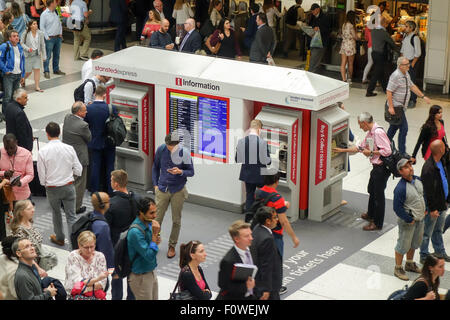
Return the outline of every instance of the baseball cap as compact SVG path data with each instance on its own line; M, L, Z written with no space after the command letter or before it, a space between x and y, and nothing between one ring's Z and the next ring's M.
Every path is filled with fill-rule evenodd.
M311 7L310 11L314 10L318 8L320 8L320 7L317 3L313 3Z
M403 158L401 159L397 162L397 169L398 171L408 163L410 163L412 162L408 159Z

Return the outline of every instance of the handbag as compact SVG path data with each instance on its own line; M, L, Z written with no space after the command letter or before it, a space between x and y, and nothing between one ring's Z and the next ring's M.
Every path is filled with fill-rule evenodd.
M84 278L82 281L78 282L75 283L74 286L71 291L71 295L69 296L68 300L106 300L106 295L105 291L101 290L93 290L88 292L85 292L88 286L84 283ZM88 284L89 282L92 279L89 279ZM94 284L92 287L94 288Z
M395 114L393 115L388 111L389 109L388 103L386 100L385 105L385 110L384 115L385 121L386 121L391 125L401 125L404 112L404 110L403 106L395 107L394 108Z
M181 272L178 278L178 279L178 280L173 291L170 295L169 300L194 300L194 298L190 292L191 291L185 290L179 292L177 292L175 291L179 288L178 287L180 280Z
M206 39L205 44L206 46L212 54L216 55L218 52L221 46L221 42L217 42L215 46L213 47L210 42L212 35L211 35Z

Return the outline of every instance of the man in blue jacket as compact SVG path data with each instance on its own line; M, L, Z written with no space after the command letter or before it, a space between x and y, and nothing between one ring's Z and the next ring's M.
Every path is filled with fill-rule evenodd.
M109 194L112 194L112 189L109 181L110 179L111 173L114 169L115 153L115 146L107 145L105 133L106 121L110 115L109 108L105 101L106 95L106 87L99 85L95 91L95 101L87 106L87 114L84 119L89 125L89 129L92 135L92 138L88 145L90 156L90 183L89 190L92 192L99 191L102 184L105 192L107 190ZM112 112L117 115L117 109L112 105ZM106 173L101 172L106 168Z
M173 258L176 254L175 249L178 239L181 227L181 215L184 202L188 198L188 193L185 185L187 181L187 177L192 177L194 174L194 169L189 151L181 146L178 134L174 133L168 134L165 138L165 144L159 146L155 154L152 172L152 178L155 189L157 212L157 220L159 224L162 224L168 205L171 204L172 216L172 228L169 240L169 249L167 255L168 258Z
M241 29L244 33L244 45L249 49L250 49L253 41L255 39L256 33L258 29L257 25L256 20L257 15L260 9L258 4L253 3L250 7L251 16L248 20L247 24L247 28L245 28L241 27Z
M129 258L131 262L131 272L128 278L129 283L136 300L158 300L158 283L155 270L157 266L157 262L156 257L159 250L158 246L161 240L159 233L160 229L160 224L155 220L157 211L155 201L149 197L145 197L140 199L137 203L139 214L130 227L127 236L127 243Z
M0 45L0 69L3 74L3 85L4 91L2 112L5 112L6 105L12 100L13 92L21 86L19 85L24 83L25 71L25 59L23 49L19 42L19 33L15 30L11 30L8 34L8 41Z
M422 242L424 229L424 218L427 213L426 210L423 185L421 179L414 175L414 170L409 160L405 159L401 159L397 164L397 169L403 178L398 183L394 191L394 211L398 217L398 223L399 235L395 249L395 265L394 275L402 280L408 281L409 279L405 271L420 273L420 269L413 260L415 250L419 248ZM402 265L403 257L406 254L407 259L404 270Z

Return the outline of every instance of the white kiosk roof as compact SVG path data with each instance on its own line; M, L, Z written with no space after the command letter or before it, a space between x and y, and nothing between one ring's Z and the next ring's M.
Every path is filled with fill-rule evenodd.
M237 98L317 111L337 102L349 98L349 87L347 83L301 70L246 62L149 48L133 46L93 61L93 73L123 79L162 86L175 89L198 92L224 97Z

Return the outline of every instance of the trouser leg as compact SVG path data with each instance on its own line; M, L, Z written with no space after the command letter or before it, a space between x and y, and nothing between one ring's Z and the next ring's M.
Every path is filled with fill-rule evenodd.
M61 196L60 191L56 188L46 188L46 193L48 201L52 209L52 217L54 230L56 237L56 239L60 241L64 241L65 237L63 229L62 219L61 212Z
M171 195L170 204L171 202L172 218L172 228L169 240L169 246L176 247L181 227L181 223L182 211L184 203L188 196L188 192L185 186L183 189Z
M82 175L80 176L75 178L74 184L76 192L76 210L79 210L82 204L84 195L86 189L87 175L87 166L83 166Z

